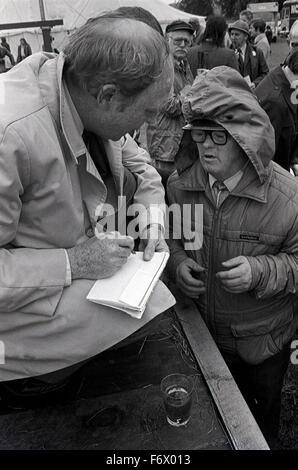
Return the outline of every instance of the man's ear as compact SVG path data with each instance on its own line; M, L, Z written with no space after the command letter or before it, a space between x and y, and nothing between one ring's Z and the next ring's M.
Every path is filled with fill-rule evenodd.
M118 92L119 91L119 87L115 84L106 84L102 86L97 94L96 98L97 102L103 104L104 102L109 103Z

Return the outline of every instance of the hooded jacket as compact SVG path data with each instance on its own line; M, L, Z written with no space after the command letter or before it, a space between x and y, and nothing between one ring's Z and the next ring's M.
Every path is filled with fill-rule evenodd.
M198 306L216 342L222 350L241 357L249 363L256 364L279 352L285 344L291 340L297 327L296 309L298 302L298 187L295 178L271 160L274 153L274 132L268 118L238 73L224 67L217 67L195 82L184 106L185 114L188 119L210 119L222 125L238 143L245 153L249 162L240 181L219 207L215 206L208 180L208 176L198 159L180 174L174 173L168 181L168 198L170 204L189 204L191 208L191 232L201 231L197 215L200 206L203 212L203 242L196 247L189 245L190 234L181 228L182 238L177 240L172 230L170 271L175 279L177 266L189 256L206 269L202 276L206 286L206 293L198 298ZM252 268L252 284L249 291L238 294L229 293L223 289L215 274L222 269L222 262L240 255L246 256Z

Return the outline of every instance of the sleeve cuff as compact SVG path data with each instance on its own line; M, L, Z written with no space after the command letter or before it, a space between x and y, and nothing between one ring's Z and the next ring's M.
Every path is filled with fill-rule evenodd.
M64 249L66 260L66 274L65 285L66 287L71 285L72 282L71 269L69 258L66 249Z

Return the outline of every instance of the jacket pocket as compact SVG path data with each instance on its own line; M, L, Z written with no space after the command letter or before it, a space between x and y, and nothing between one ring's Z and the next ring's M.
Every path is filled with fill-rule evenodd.
M293 319L293 308L291 305L287 310L260 321L258 320L241 324L231 324L231 330L236 342L236 349L240 357L249 364L255 365L260 363L281 351L284 345L290 341L294 333L295 329Z

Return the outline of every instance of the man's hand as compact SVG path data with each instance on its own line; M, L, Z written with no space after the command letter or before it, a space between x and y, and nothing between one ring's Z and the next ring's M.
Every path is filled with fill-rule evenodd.
M139 247L139 251L144 251L143 259L148 262L153 256L154 252L170 251L169 250L168 246L163 236L161 228L159 224L151 224L147 230L142 235Z
M228 270L224 271L217 272L216 276L222 284L224 289L232 293L238 293L245 292L249 290L252 282L252 275L251 268L250 264L245 256L239 256L221 263Z
M205 291L205 287L204 282L194 277L206 269L202 267L191 258L187 258L178 265L176 272L176 281L178 286L182 292L191 298L198 298L201 293L202 295Z
M100 279L112 276L121 266L125 264L129 255L130 255L134 245L134 241L132 237L128 236L123 236L118 232L99 233L96 237L91 238L76 246L67 250L71 268L72 279Z

